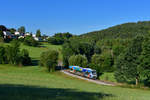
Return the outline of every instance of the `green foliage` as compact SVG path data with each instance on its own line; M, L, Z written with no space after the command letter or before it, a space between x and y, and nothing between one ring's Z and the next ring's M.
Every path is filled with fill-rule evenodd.
M0 46L0 64L5 64L6 62L6 58L5 53L6 55L5 51L5 48L2 46Z
M147 33L150 29L150 21L142 21L144 22L131 23L127 23L119 25L114 26L107 29L106 29L99 31L90 32L86 34L80 35L80 36L83 40L84 38L87 39L87 38L92 40L99 41L97 40L110 39L115 39L119 38L124 39L133 38L138 35L147 34Z
M115 78L114 73L110 72L106 72L100 76L99 79L102 80L112 82L117 82L117 80Z
M104 55L104 54L99 55L101 54L95 54L92 56L92 60L90 65L88 66L96 70L98 75L99 76L103 74L103 73L108 71L112 71L113 69L112 64L113 66L113 60L110 54L108 53Z
M6 49L6 55L8 63L18 65L16 64L20 64L19 63L20 57L19 59L20 55L19 52L20 54L20 49L19 48L20 44L17 40L13 40L11 43L11 46L7 46Z
M112 47L113 53L113 54L116 58L117 57L122 53L125 48L123 45L115 45Z
M94 48L93 44L84 42L75 41L71 41L69 42L64 44L63 47L62 51L64 63L65 66L68 66L69 65L68 61L70 57L70 56L75 55L82 54L80 55L85 55L86 56L88 61L92 60L91 59L91 57L94 53L95 46Z
M24 49L21 51L20 61L20 65L21 64L25 66L30 65L32 64L31 59L29 56L29 54L28 50Z
M139 68L141 77L145 78L144 79L144 81L145 85L146 85L150 86L150 34L146 35L144 40L143 43L142 48L143 50L141 55L140 56L140 63Z
M31 36L26 36L26 38L24 40L24 44L29 46L33 46L36 47L40 45L38 41L34 40L35 39Z
M0 25L0 31L7 31L7 29L4 25Z
M9 33L14 34L16 31L16 29L12 28L8 30L11 32Z
M0 37L0 43L4 42L4 38L2 37Z
M27 32L26 31L24 26L20 26L22 27L18 28L18 32L23 33Z
M4 38L3 37L4 35L2 30L0 30L0 37Z
M41 32L39 28L36 32L36 37L41 37Z
M48 71L51 72L55 71L55 67L57 66L58 61L58 57L59 53L55 50L49 50L47 51L42 53L40 59L40 65L43 66L47 67Z
M138 84L140 71L138 70L138 66L140 62L139 61L139 57L142 51L142 43L144 38L142 37L144 36L137 36L132 42L125 52L120 55L116 63L116 70L115 75L116 79L120 82L129 81L131 82L136 80L136 84Z
M64 43L64 39L60 37L50 37L49 39L48 37L48 42L55 45L60 45Z
M69 65L74 65L82 67L87 67L88 61L86 57L87 56L82 55L78 54L80 55L74 55L69 58Z
M71 45L70 43L66 43L64 44L63 45L62 49L63 59L63 63L65 67L68 67L69 65L68 59L73 55L74 55L74 51L72 50Z
M53 36L55 37L64 38L64 39L68 39L72 37L72 34L68 32L66 33L57 33Z
M49 38L48 41L50 43L55 45L59 45L63 44L68 41L70 40L68 39L72 37L72 34L68 32L66 33L58 33L54 35L54 36Z
M20 42L17 40L13 40L10 45L5 46L1 46L0 49L0 64L7 64L18 65L22 66L22 65L26 66L24 65L31 65L31 57L30 59L28 51L24 49L21 51L20 48Z

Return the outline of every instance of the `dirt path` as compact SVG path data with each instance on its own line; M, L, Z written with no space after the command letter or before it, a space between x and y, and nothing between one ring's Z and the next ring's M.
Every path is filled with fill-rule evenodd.
M89 81L90 82L92 82L98 84L110 86L115 86L115 84L110 82L105 82L98 80L94 80L83 77L73 74L65 70L62 70L60 71L67 75L78 78Z

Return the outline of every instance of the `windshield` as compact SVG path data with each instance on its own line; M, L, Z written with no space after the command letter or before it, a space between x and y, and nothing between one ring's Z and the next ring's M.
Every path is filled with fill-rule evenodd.
M92 74L95 75L96 75L96 71L92 71Z

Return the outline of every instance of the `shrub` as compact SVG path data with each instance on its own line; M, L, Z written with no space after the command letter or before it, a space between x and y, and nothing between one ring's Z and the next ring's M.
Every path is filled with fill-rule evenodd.
M47 67L48 71L51 72L55 71L55 67L57 66L58 56L59 55L58 51L53 50L49 50L47 51L42 53L40 59L40 65L43 66Z

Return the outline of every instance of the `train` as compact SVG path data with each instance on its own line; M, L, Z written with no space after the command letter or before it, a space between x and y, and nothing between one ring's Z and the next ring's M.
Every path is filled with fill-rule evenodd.
M78 75L92 79L97 79L97 75L96 70L94 70L90 68L84 68L77 66L69 66L70 72Z

